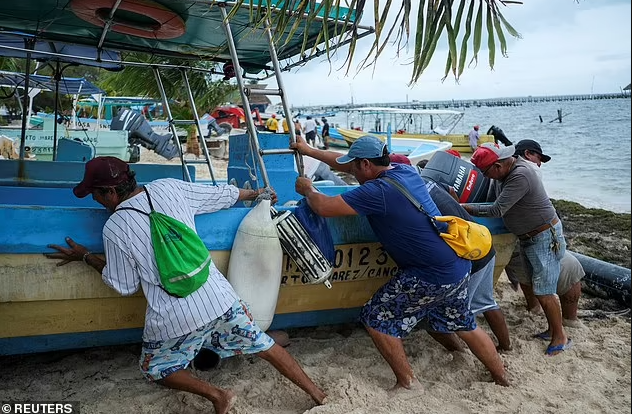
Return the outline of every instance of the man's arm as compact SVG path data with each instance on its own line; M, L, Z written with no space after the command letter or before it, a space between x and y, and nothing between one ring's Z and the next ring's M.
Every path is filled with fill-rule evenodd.
M62 266L73 261L83 261L88 265L93 268L101 274L106 264L105 260L89 252L87 248L75 242L70 237L66 237L66 242L70 248L68 248L53 244L47 246L58 251L57 253L48 253L43 255L50 259L61 259L61 261L57 263L57 266Z
M297 141L290 144L290 148L296 149L300 154L317 159L325 163L330 167L338 171L349 173L351 172L352 163L342 164L337 163L336 159L344 154L338 152L327 150L322 150L314 148L307 144L303 137L297 137Z
M331 217L357 215L357 213L352 207L348 205L340 195L332 197L323 194L319 192L314 188L310 179L305 177L298 177L295 186L297 192L305 197L311 209L320 216L325 217Z
M266 191L262 188L257 190L251 189L239 189L238 201L254 201L260 195ZM277 201L277 196L275 192L271 188L272 194L272 204L275 204Z

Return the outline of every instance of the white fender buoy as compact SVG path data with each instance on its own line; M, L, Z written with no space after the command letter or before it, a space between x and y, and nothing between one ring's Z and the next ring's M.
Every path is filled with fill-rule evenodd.
M268 329L272 322L276 307L281 281L283 253L275 225L272 220L270 212L271 206L270 200L262 200L242 219L235 236L230 256L227 278L241 299L249 305L253 317L259 327L264 331Z

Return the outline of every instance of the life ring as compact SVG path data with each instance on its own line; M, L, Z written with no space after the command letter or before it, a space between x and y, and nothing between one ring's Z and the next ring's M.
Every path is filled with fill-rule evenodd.
M172 39L183 35L186 31L185 22L177 13L151 0L122 0L117 10L140 15L145 18L149 17L155 22L145 23L125 17L114 15L111 27L112 31L138 37L156 39ZM70 6L75 15L81 19L100 27L104 27L109 17L112 7L116 1L112 0L72 0Z

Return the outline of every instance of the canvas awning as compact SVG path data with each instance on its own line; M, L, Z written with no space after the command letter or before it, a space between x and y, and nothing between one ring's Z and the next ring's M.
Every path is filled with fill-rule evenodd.
M45 41L76 43L86 46L109 48L115 50L140 52L157 55L199 60L212 60L218 62L227 62L231 60L224 30L219 2L194 0L149 0L125 2L119 18L127 21L134 35L126 34L122 29L114 27L104 33L103 22L115 1L93 0L22 0L18 1L0 1L0 29L23 32ZM354 30L358 38L372 33L374 29L355 25L356 16L354 10L333 6L326 14L322 10L317 18L309 20L293 15L296 22L287 26L284 32L275 34L278 60L296 58L300 63L324 54L324 40L319 35L326 25L330 34L344 34ZM233 35L241 65L247 72L256 73L269 68L271 57L258 4L269 4L274 9L274 3L282 0L252 0L253 7L246 3L237 9L232 2L226 2ZM171 34L183 32L175 37L166 38L150 33L166 34L151 31L154 26L162 30L163 26L168 27ZM152 11L153 16L130 12L130 7L142 7ZM155 25L164 15L174 16L163 25Z
M111 63L111 61L117 62L121 60L120 52L111 50L103 50L99 53L95 47L48 41L34 41L31 54L31 58L42 62L54 62L75 63L83 65L100 67L109 70L122 70L122 66L117 63ZM34 38L23 33L0 33L0 56L15 58L27 58L27 41Z
M74 78L62 77L59 82L59 93L66 95L87 95L104 94L105 92L84 78ZM37 75L30 75L29 80L29 89L38 89L46 91L56 91L56 81L49 76ZM21 73L0 71L0 86L18 88L23 88L25 83L25 74Z

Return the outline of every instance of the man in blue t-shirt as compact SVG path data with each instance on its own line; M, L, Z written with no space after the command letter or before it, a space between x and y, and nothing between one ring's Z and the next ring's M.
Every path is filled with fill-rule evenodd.
M389 154L385 144L376 137L365 135L352 144L347 155L312 148L302 139L290 145L304 155L310 156L328 164L331 168L352 174L361 185L351 191L332 197L320 193L313 187L310 178L297 177L296 191L305 197L313 211L324 217L359 215L365 216L379 241L398 266L398 273L376 292L363 308L360 318L379 351L391 367L397 379L396 388L412 389L420 386L407 359L402 341L420 321L433 331L443 333L456 333L489 370L495 382L501 385L508 385L503 365L490 337L477 326L468 305L469 261L459 258L438 234L429 217L422 213L395 187L382 178L387 177L403 185L423 206L430 215L439 215L439 211L429 195L424 182L413 167L401 164L390 164Z

